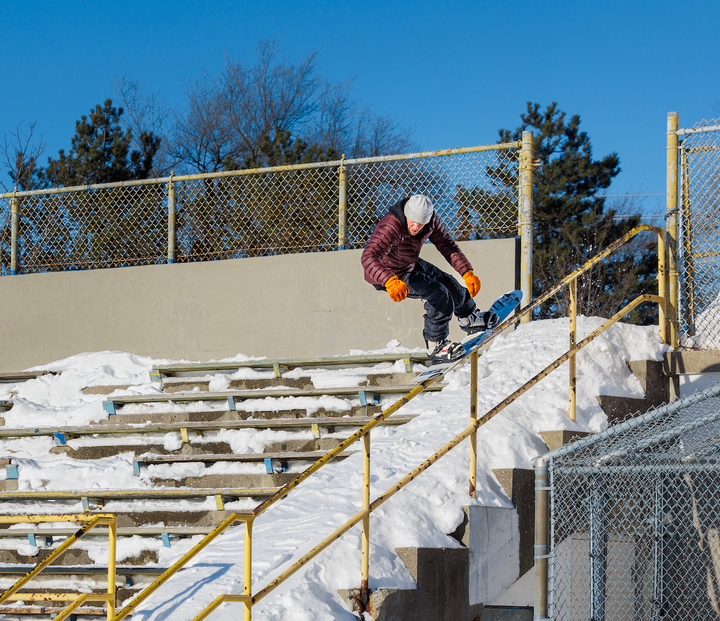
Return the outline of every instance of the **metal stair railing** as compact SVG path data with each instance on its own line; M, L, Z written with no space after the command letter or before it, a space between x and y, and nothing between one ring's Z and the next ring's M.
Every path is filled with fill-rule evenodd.
M80 606L89 600L107 603L107 620L113 619L115 610L116 549L117 535L116 520L114 514L68 514L64 515L15 516L0 516L0 523L38 523L61 522L87 522L82 527L64 541L51 554L18 580L8 589L0 593L0 604L9 601L71 601L70 605L63 609L53 618L57 621L62 621L67 618ZM108 555L108 579L107 594L82 593L77 596L73 593L16 593L21 588L41 572L91 530L98 525L108 525L109 550Z
M221 594L192 620L203 620L224 602L244 603L244 620L251 621L252 607L331 544L357 524L362 523L360 603L366 602L369 595L369 517L371 513L432 465L466 439L470 438L470 460L469 493L475 498L476 456L477 430L560 366L569 360L574 361L576 354L625 315L644 302L658 303L660 337L666 343L668 330L666 314L667 303L665 281L665 242L663 229L648 225L640 225L609 246L513 316L500 323L484 341L483 347L512 324L526 316L565 287L569 287L571 292L570 317L570 349L481 417L477 418L477 370L478 350L471 351L462 359L471 358L471 419L468 427L409 473L400 481L370 502L370 431L443 377L444 373L421 383L260 504L251 511L233 513L146 588L138 594L113 617L111 621L119 621L125 617L231 525L239 521L245 522L245 549L243 594ZM363 439L363 509L287 569L254 594L252 592L252 528L255 519L355 442ZM645 230L658 234L658 295L639 295L585 338L576 343L574 290L577 278L614 252L633 237ZM572 363L569 412L573 409L574 367ZM542 555L539 555L540 565L538 571L542 571Z

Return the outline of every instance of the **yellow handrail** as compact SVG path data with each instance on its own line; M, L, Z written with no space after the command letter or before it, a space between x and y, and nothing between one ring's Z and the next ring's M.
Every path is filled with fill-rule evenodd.
M44 560L40 562L31 570L14 583L10 588L0 593L0 604L6 601L23 600L67 601L70 597L75 598L73 602L54 618L60 621L66 618L83 603L87 601L99 601L107 603L107 619L111 620L115 613L116 542L117 538L116 520L114 514L67 514L63 515L0 516L0 523L35 523L58 522L88 522L76 532L70 536ZM17 594L17 591L30 581L96 526L105 525L109 526L108 581L107 594L94 594L84 593L79 595L60 593L29 593Z
M366 564L369 551L369 514L376 509L411 481L467 438L471 438L471 455L476 454L476 445L472 440L479 428L566 361L574 358L576 354L625 315L644 302L653 302L659 304L659 323L661 340L667 343L664 230L650 225L639 225L581 266L512 317L500 323L489 335L482 345L487 344L508 327L541 305L639 233L645 231L658 234L658 295L641 294L577 344L572 343L569 350L480 418L472 418L477 401L471 399L471 422L470 426L408 474L400 481L371 502L363 496L363 509L255 594L251 594L252 556L252 521L315 472L328 463L360 438L364 438L364 471L369 479L369 434L372 429L430 386L441 379L443 375L425 381L401 398L299 475L249 512L231 515L154 582L140 593L120 611L113 621L122 619L172 575L235 521L244 521L246 525L245 538L244 595L228 594L219 596L192 620L197 621L204 619L224 602L241 602L245 604L245 621L251 621L252 606L262 599L283 582L358 523L364 522L362 542L361 583L366 596L369 586L367 582L368 569ZM477 350L464 356L472 356L471 362L476 366ZM474 492L475 477L470 472L471 496ZM471 379L477 382L477 374L471 368Z

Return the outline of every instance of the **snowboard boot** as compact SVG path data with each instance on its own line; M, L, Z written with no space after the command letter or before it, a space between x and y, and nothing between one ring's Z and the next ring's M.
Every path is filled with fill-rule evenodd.
M467 318L458 318L460 328L469 335L484 331L493 329L499 322L499 317L495 312L490 310L486 311L482 311L476 308Z
M432 365L447 363L452 362L460 358L465 354L465 350L461 344L452 342L447 338L440 342L426 341L426 345L428 350L428 354Z

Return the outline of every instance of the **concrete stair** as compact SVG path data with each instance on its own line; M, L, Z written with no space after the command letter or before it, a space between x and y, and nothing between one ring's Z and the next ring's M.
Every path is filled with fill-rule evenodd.
M414 387L408 385L427 356L421 354L410 356L368 356L306 361L263 361L259 371L255 360L251 365L186 365L155 369L154 378L162 383L162 394L115 397L118 386L92 387L85 393L107 395L108 421L78 427L0 429L0 457L7 468L22 471L24 457L6 449L8 441L25 438L24 455L32 451L26 447L52 436L56 445L50 452L79 461L89 461L129 452L136 455L131 465L145 489L123 490L76 489L58 490L18 490L18 478L0 479L0 506L4 513L38 514L111 513L116 516L119 541L126 537L141 537L146 543L139 552L118 562L118 606L164 570L159 564L158 546L172 546L182 539L208 533L234 511L252 509L382 410L381 401L391 402ZM0 549L0 584L8 586L46 556L68 535L75 532L80 524L39 524L12 527L0 523L0 536L6 549ZM107 568L92 561L93 555L81 548L71 548L49 570L48 576L78 576L102 593ZM315 388L310 374L327 366L360 376L356 387ZM235 454L228 433L263 434L263 453ZM10 603L0 607L0 615L51 616L55 607L48 604L20 607ZM198 476L173 476L173 468L193 463L206 466ZM107 547L107 529L99 528L82 541ZM384 423L388 425L403 425L414 417L395 414ZM255 377L225 380L222 375L233 372L253 373ZM335 397L337 409L313 404L330 396ZM398 372L392 365L405 358L405 372ZM98 606L87 605L85 615L97 615ZM212 465L223 464L222 474L212 474ZM225 382L227 390L210 390L210 386ZM275 400L270 408L256 405L269 398ZM163 473L153 473L152 468L163 468ZM176 442L167 442L170 433Z

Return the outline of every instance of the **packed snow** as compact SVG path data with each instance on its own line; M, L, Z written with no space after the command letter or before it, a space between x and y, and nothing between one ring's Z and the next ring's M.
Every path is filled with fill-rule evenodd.
M459 547L450 535L463 520L463 506L474 504L493 507L513 506L491 471L498 468L531 468L533 459L547 450L538 432L559 429L601 431L607 420L596 399L598 395L643 397L643 389L626 364L631 360L660 360L667 349L659 339L657 328L616 324L578 355L577 423L568 418L568 369L566 363L478 430L477 501L467 494L468 443L462 443L371 515L370 587L414 588L413 579L394 550L398 547ZM58 373L22 383L0 385L0 399L14 398L15 406L4 414L6 427L27 427L83 425L108 418L102 406L105 395L82 392L88 386L118 385L117 394L155 394L160 389L148 376L153 365L176 362L118 352L83 353L41 368ZM361 509L362 456L358 453L322 469L256 519L253 531L253 591L256 592ZM372 432L371 498L376 498L469 425L470 369L465 364L446 376L447 386L440 392L421 394L398 412L418 416L406 425L378 428ZM252 618L265 621L355 620L337 591L360 586L360 531L358 525L254 607ZM225 532L135 610L133 618L142 621L191 619L220 593L243 593L243 526ZM482 416L568 349L568 319L534 321L495 339L479 360L478 413ZM19 489L142 489L150 486L149 475L133 476L131 452L83 462L51 451L54 443L46 438L3 440L3 453L19 462ZM404 371L401 362L368 368L303 370L316 387L357 386L372 372ZM262 452L264 444L278 437L270 432L221 431L237 453ZM345 412L347 403L327 396L322 406L287 397L246 406L267 410L327 408ZM193 536L169 547L155 546L161 566L173 562L200 538ZM195 476L226 467L251 471L257 464L212 465L186 464ZM139 435L133 441L160 444L171 450L179 446L178 434L163 434L153 439ZM229 621L239 618L243 604L224 604L211 618ZM145 544L129 537L118 551L120 559L140 555ZM604 322L598 318L579 318L578 341ZM211 390L226 389L232 374L209 375ZM411 352L394 341L379 353ZM102 562L100 543L89 542L92 557ZM251 508L250 499L227 505L234 510ZM258 372L241 370L236 377L259 377ZM157 407L135 405L133 411L141 414ZM106 511L119 510L124 504L109 502ZM223 408L217 404L202 404L201 409ZM382 405L388 407L394 400L384 397ZM232 360L248 360L240 354Z

